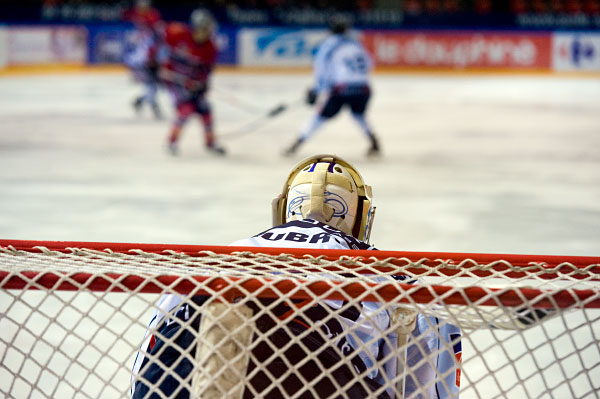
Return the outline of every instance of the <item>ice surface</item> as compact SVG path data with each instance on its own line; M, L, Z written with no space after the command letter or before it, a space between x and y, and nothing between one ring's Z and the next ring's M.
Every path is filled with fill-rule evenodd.
M224 245L269 228L271 219L270 200L278 194L291 167L304 156L320 153L335 153L354 163L373 189L377 212L371 241L381 249L398 250L588 255L600 255L600 80L596 78L544 76L376 75L369 118L382 143L383 156L375 161L365 157L368 142L346 112L328 124L292 158L281 157L282 150L292 142L313 111L300 102L312 79L308 74L216 73L210 98L214 107L216 130L230 154L222 159L205 152L199 124L195 121L184 128L180 157L170 157L164 149L172 115L169 96L162 91L160 101L168 118L156 122L147 111L139 117L134 114L130 103L140 90L125 73L86 73L69 75L9 76L0 77L0 238L58 240ZM512 368L501 370L474 367L463 384L489 379L484 385L489 391L466 390L464 397L538 397L542 385L574 379L581 368L594 368L596 381L600 381L598 342L592 327L583 326L576 343L568 339L520 359L522 376L516 377ZM99 397L116 397L126 390L131 359L121 356L136 347L148 317L144 314L126 335L126 349L119 348L110 334L105 338L121 368L112 380ZM56 377L44 370L38 380L43 393L27 393L27 373L36 373L36 367L23 366L22 379L10 383L15 397L69 397L77 386L52 387ZM513 348L523 348L541 337L551 345L553 326L578 325L582 319L559 318L514 339ZM532 362L551 362L556 352L576 344L584 354L557 362L538 381L525 378ZM23 314L3 295L1 320L4 340L17 331L12 321ZM465 339L463 359L477 359L474 353L492 342L487 332L476 332ZM288 110L242 135L226 137L281 104L288 104ZM67 369L76 381L81 370L55 355L49 371ZM562 384L553 391L553 397L580 397L576 388ZM19 353L0 347L4 363L22 364ZM50 332L58 347L75 350L79 347ZM574 384L594 398L593 381L585 380ZM81 389L99 393L90 387L103 386L89 377ZM26 334L16 340L25 348L35 343ZM526 392L516 385L519 377L527 381ZM90 325L88 339L101 339ZM598 313L586 315L598 328ZM43 329L49 321L39 320L37 325ZM69 300L60 293L51 298ZM27 301L40 294L25 294ZM41 357L50 347L38 349Z
M599 255L600 243L600 79L535 76L464 76L376 75L369 118L383 145L383 158L374 161L366 158L367 141L346 111L323 128L291 159L280 156L313 112L300 101L312 78L302 74L215 74L211 98L215 113L215 126L230 154L221 159L204 152L200 125L194 120L185 127L179 158L169 157L164 149L172 114L168 94L161 93L160 101L169 116L163 121L154 121L148 110L140 117L135 117L130 103L139 90L125 74L94 74L2 77L0 83L0 237L23 239L182 243L224 245L270 227L270 199L278 193L290 168L300 159L316 153L335 153L354 163L373 187L377 212L371 241L381 249L443 251ZM288 104L288 110L243 136L224 137L262 116L279 104Z

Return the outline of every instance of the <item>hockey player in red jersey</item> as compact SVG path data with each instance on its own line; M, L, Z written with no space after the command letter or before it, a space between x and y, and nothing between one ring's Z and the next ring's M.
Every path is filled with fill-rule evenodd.
M206 147L209 151L223 155L226 151L216 143L214 132L211 108L206 98L206 94L209 87L209 78L217 59L217 49L212 37L216 28L216 22L208 11L197 9L190 15L190 26L182 23L172 23L167 26L165 32L165 42L167 50L166 60L161 67L160 76L167 86L174 100L176 111L176 119L171 129L168 139L168 149L175 156L178 151L178 142L182 129L189 118L195 114L200 115L204 130Z
M128 38L127 43L127 48L124 57L124 63L129 67L133 74L134 79L144 85L144 93L136 98L133 104L136 111L140 112L144 104L148 104L151 108L157 120L161 118L161 112L157 100L157 95L159 83L158 78L158 52L160 44L160 33L162 26L161 14L151 6L150 0L136 0L135 7L126 11L123 16L123 20L133 23L135 29Z

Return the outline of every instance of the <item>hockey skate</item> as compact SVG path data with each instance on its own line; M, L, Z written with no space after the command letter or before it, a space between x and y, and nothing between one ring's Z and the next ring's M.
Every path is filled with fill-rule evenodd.
M172 141L170 141L167 146L167 150L171 156L177 156L178 154L178 147L176 142Z
M222 147L214 143L211 144L206 146L206 148L208 151L220 156L226 155L226 150Z
M159 108L158 104L155 103L153 104L152 105L152 111L155 119L158 120L162 120L163 118L163 116L160 107Z
M370 132L371 146L367 152L367 157L375 157L379 155L380 155L380 151L378 142L374 135Z
M141 97L136 98L134 102L133 103L133 107L136 113L137 114L139 115L141 111L144 99L143 96L139 96Z
M291 156L295 154L297 150L303 142L304 140L300 138L298 140L292 144L289 148L284 151L283 155L286 156Z

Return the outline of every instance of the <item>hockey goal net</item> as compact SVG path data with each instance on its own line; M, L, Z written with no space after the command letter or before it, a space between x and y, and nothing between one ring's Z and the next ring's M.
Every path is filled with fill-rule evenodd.
M148 398L184 397L189 392L191 398L260 398L453 397L451 385L460 379L460 398L597 398L600 387L600 257L589 257L322 250L229 247L2 240L0 246L0 396L10 398L129 398L132 384L144 384ZM131 373L137 355L163 370L157 381L142 372ZM170 311L158 305L162 294L171 294L178 305ZM437 337L448 323L460 328L463 336ZM340 331L330 332L329 319L345 320ZM144 334L154 314L163 320ZM326 315L311 317L311 309L327 308ZM167 333L161 328L172 323L179 334ZM182 331L194 341L180 346ZM177 313L184 309L193 315L181 319ZM165 359L174 353L179 360L169 363ZM180 371L183 358L190 374ZM452 366L440 369L439 359Z

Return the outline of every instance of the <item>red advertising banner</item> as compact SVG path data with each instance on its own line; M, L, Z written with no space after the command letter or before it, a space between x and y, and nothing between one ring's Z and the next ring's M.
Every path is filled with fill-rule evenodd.
M551 33L498 33L488 32L484 33L470 32L396 32L364 31L363 36L363 42L374 57L375 65L386 66L409 67L489 68L509 69L551 69Z

